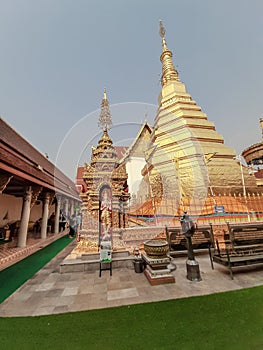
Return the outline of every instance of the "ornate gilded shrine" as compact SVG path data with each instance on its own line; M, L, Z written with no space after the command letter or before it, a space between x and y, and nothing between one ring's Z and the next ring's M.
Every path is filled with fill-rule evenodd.
M111 126L111 119L108 100L104 90L104 96L101 105L101 112L99 120L99 126L104 130L96 148L92 146L91 164L85 163L83 174L83 179L86 185L86 192L81 194L83 202L82 207L82 214L83 222L82 226L83 232L88 234L89 238L97 243L103 240L112 240L115 245L113 232L119 229L124 228L128 226L128 218L127 216L129 195L127 185L127 176L125 164L120 164L112 141L108 134L108 130Z

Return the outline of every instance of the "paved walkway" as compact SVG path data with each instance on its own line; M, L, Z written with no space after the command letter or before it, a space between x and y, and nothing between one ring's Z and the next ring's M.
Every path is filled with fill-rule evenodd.
M263 273L262 268L241 270L234 274L234 280L230 279L228 270L215 264L215 270L211 269L210 261L208 255L197 256L200 267L202 282L192 282L186 279L185 257L176 258L177 268L174 272L176 283L156 286L151 286L143 273L135 273L134 269L114 269L111 277L108 271L103 271L101 279L98 272L80 272L59 274L59 264L69 253L74 246L75 242L73 242L61 252L33 277L29 280L0 305L0 316L29 316L53 314L111 307L116 306L180 298L214 293L245 288L259 285L263 285Z

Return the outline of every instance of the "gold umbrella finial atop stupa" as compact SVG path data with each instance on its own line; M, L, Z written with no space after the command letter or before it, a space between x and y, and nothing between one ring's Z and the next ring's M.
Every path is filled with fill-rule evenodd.
M106 88L104 88L104 92L103 97L101 104L101 110L99 118L98 125L102 130L109 130L112 126L112 122L111 115L110 111L109 104L106 93Z
M162 20L160 20L159 23L160 28L159 31L160 36L162 39L162 43L164 51L166 49L167 49L165 37L165 34L166 32L162 22Z
M107 100L106 89L104 86L104 92L103 99Z
M165 36L166 31L161 20L159 22L160 27L159 32L159 33L162 39L162 40L163 51L160 57L160 59L162 63L162 76L161 80L162 82L162 86L163 86L172 81L180 81L178 75L178 73L173 64L172 59L172 53L167 47Z

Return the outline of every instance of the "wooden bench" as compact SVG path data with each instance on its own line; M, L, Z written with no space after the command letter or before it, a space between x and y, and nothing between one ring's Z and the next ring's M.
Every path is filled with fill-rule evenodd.
M262 244L263 244L263 222L258 223L237 224L233 224L227 223L228 227L228 237L225 237L230 240L233 246L240 245Z
M226 242L226 247L224 250L220 250L219 246L218 241L216 241L217 251L212 255L212 259L211 264L213 269L213 261L223 266L228 268L230 272L231 279L233 279L233 268L247 267L247 266L263 264L263 244L255 244L239 245L241 246L236 245L232 245L232 242ZM211 258L211 253L210 256Z
M233 224L227 223L228 227L228 232L225 236L225 249L220 250L219 245L217 240L216 244L217 250L213 255L212 260L217 263L228 268L230 272L231 279L233 279L233 268L244 267L248 266L255 265L263 264L263 223L249 223Z
M214 238L213 234L212 225L197 225L193 236L192 237L192 243L194 249L202 249L210 247L214 247ZM181 230L181 227L169 227L165 226L166 239L169 245L169 251L175 251L186 250L187 248L186 238L185 237Z

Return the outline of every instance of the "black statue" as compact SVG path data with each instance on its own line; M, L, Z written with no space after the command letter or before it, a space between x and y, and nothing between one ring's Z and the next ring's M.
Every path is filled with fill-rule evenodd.
M186 211L184 211L184 215L180 218L181 228L182 228L182 232L186 238L187 242L187 247L188 259L186 263L187 271L187 279L191 280L192 281L201 281L199 266L198 262L195 260L192 242L192 236L194 235L195 229L195 225L189 214L188 215Z

